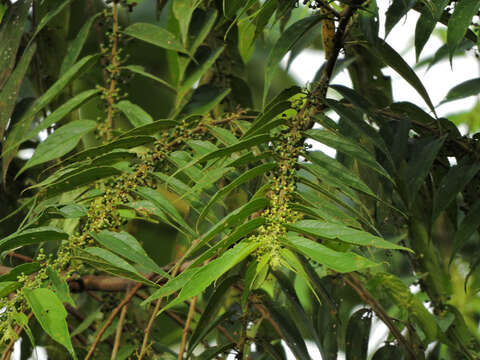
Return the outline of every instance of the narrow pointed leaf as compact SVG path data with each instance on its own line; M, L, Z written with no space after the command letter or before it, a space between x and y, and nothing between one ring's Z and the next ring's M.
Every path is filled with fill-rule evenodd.
M463 0L455 3L455 7L453 13L448 22L447 33L447 47L448 45L450 64L456 50L462 41L472 21L472 19L477 13L480 7L480 0Z
M302 220L290 225L286 225L289 229L308 235L318 236L319 238L335 239L348 243L363 246L369 246L386 249L413 251L405 247L397 245L364 231L347 227L340 224L323 222L324 221L310 220Z
M470 209L470 210L458 227L455 236L454 248L451 255L450 260L450 264L456 254L463 246L466 242L475 232L480 226L480 215L479 217L480 209L480 200L477 200Z
M128 35L138 39L149 43L168 50L172 50L189 54L178 38L173 34L167 30L159 26L153 24L145 23L134 23L122 31Z
M367 358L368 346L370 334L370 330L372 321L372 311L368 309L360 309L351 316L349 320L346 332L345 349L346 360L366 360Z
M416 58L418 62L418 60L422 51L424 47L431 35L445 7L449 2L449 0L431 0L428 5L423 7L421 15L417 22L415 30L415 44Z
M461 83L461 84L457 85L450 89L445 98L441 103L452 101L464 98L471 96L477 96L480 92L480 78L475 78Z
M285 243L295 251L329 268L341 273L346 273L380 265L352 252L339 252L314 241L308 239L297 235L293 233L289 233L287 238L284 239Z
M116 108L123 112L130 122L134 127L137 127L153 123L153 118L144 110L138 105L134 104L127 100L123 100L114 105Z
M59 241L68 239L68 234L61 230L54 227L48 226L40 227L29 229L19 232L13 234L0 240L0 253L9 250L27 245L36 244L46 241Z
M175 17L179 23L180 31L183 43L186 45L187 41L188 31L191 19L193 12L200 2L197 0L174 0L172 5L173 13Z
M142 66L138 65L129 65L121 67L121 69L125 69L130 71L131 72L145 77L153 80L160 83L170 89L176 92L176 88L168 82L152 74L147 72Z
M95 130L97 123L91 120L76 120L65 125L59 128L44 141L37 146L33 155L16 175L17 176L32 167L58 158L66 154L74 149L83 136L92 131Z
M406 15L411 8L417 3L417 0L393 0L390 5L386 12L385 17L385 37L387 36L396 24L400 21L402 17Z

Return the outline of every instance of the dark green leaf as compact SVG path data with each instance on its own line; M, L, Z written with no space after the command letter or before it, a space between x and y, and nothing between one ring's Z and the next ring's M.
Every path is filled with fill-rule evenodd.
M0 139L3 139L4 132L14 109L23 79L27 69L36 50L36 45L34 44L27 49L26 49L15 69L2 88L0 94Z
M368 344L370 335L370 331L372 319L372 311L364 308L357 311L350 317L347 328L346 333L345 346L346 360L367 360Z
M376 54L389 66L393 69L407 81L419 94L424 100L432 112L435 114L435 109L427 92L425 88L420 80L416 74L399 54L389 45L381 39L377 39L375 43L374 52Z
M451 263L455 255L463 246L466 242L474 233L480 225L480 215L479 217L480 209L480 200L477 200L472 206L468 213L459 225L455 235L454 249L453 250L450 259L450 263Z
M417 22L415 30L415 43L416 57L417 62L423 49L426 43L430 37L435 27L437 22L440 18L446 5L449 3L449 0L431 0L428 5L423 7L421 15Z
M128 138L141 135L151 135L156 133L162 130L172 128L176 126L177 122L170 120L157 120L152 123L137 127L127 131L120 136L120 139L124 138Z
M457 85L450 89L445 98L441 103L447 102L460 99L471 96L478 95L480 92L480 78L475 78L461 83L461 84Z
M54 340L65 347L73 358L77 359L71 342L66 320L67 313L63 305L55 293L48 289L44 288L39 288L32 290L24 289L25 297L35 316L45 332Z
M70 43L68 47L67 52L64 58L60 68L60 76L65 73L68 69L74 65L80 55L81 52L86 41L91 28L93 24L99 17L102 13L98 13L88 19L79 31L76 37Z
M193 115L204 115L212 110L230 93L230 89L222 89L216 88L210 85L202 85L195 90L192 96L187 104L182 108L181 113L181 117L187 117Z
M447 33L447 47L448 45L450 64L452 61L453 55L465 36L468 28L471 25L472 19L477 13L480 7L480 0L463 0L455 3L455 7L453 13L448 22Z
M0 90L2 89L14 67L17 53L31 6L31 0L19 0L13 4L9 5L5 13L1 19L0 32ZM31 48L28 51L33 53Z
M176 88L168 82L156 76L145 71L145 70L142 66L136 65L127 65L129 66L125 66L121 67L121 69L125 69L130 71L136 74L141 75L145 77L153 80L160 83L170 89L176 92Z
M372 360L384 360L403 359L404 357L404 352L400 346L386 345L376 351L372 358Z
M329 268L341 273L346 273L380 265L352 252L339 252L331 249L321 244L300 236L291 233L290 232L285 240L285 243L297 252Z
M39 22L36 28L34 33L30 39L31 43L35 38L46 25L58 14L68 5L73 1L71 0L66 0L60 3L59 2L59 1L52 2L53 4L57 6L51 6L48 11L42 18Z
M273 47L268 57L265 72L265 80L263 98L263 104L265 104L266 99L270 85L275 69L282 59L287 53L300 39L320 22L325 17L322 15L316 14L302 19L293 24L284 32L282 34Z
M40 227L29 229L11 234L11 235L0 240L0 253L4 251L13 249L19 247L32 244L37 244L46 241L59 241L68 239L68 234L61 230L50 226L46 226L44 227Z
M387 36L395 25L399 22L402 17L406 15L411 8L417 3L417 0L393 0L390 5L386 12L385 17L385 36Z

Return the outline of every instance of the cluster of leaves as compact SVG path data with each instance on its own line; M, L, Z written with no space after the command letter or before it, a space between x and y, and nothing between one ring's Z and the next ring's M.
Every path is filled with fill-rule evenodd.
M437 117L433 103L416 73L379 33L378 9L375 0L323 1L237 0L104 1L96 0L20 0L0 7L0 130L2 162L0 248L0 328L4 359L9 358L15 340L22 334L22 358L27 358L37 344L45 347L52 358L171 358L212 359L234 354L237 358L286 359L284 343L299 360L312 358L306 342L312 342L323 359L335 359L343 351L348 359L422 358L479 359L480 341L477 330L480 315L478 263L480 188L478 137L462 137L452 121ZM445 57L451 60L476 46L478 25L472 22L480 7L479 0L441 1L393 0L386 14L386 34L410 11L421 12L414 35L417 58L439 22L447 25L446 45L420 64L432 66ZM299 88L278 65L289 51L288 65L309 45L324 50L326 60L308 88ZM417 91L425 103L393 102L390 78L381 73L384 67L391 67ZM389 328L388 340L373 354L367 354L373 314ZM451 89L444 102L478 94L480 79L473 79ZM337 73L346 69L354 88L330 84ZM337 150L335 159L306 145L313 140ZM421 285L418 294L411 291L412 284Z

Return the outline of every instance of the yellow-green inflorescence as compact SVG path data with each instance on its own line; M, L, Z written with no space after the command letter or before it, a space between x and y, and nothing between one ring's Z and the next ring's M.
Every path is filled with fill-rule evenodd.
M292 209L291 202L296 186L295 178L296 166L299 158L304 152L304 147L300 130L301 126L297 119L293 118L289 120L288 128L281 133L277 138L273 146L273 150L278 159L278 165L275 170L271 182L271 190L267 195L270 202L269 208L264 211L262 215L265 219L267 223L260 227L258 232L251 240L260 242L260 246L257 251L257 259L267 257L272 268L278 267L281 263L280 251L282 247L281 238L285 237L287 230L285 225L291 223L298 221L301 217L300 213Z

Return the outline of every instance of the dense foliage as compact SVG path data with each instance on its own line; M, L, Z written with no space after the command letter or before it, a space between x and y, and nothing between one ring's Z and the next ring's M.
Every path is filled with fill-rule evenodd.
M409 13L420 13L413 37L420 72L446 58L455 65L457 55L477 55L479 0L392 0L382 25L375 0L265 0L146 0L142 1L60 0L5 0L0 3L0 126L2 173L0 197L0 337L4 360L9 359L16 340L21 337L21 359L27 359L37 345L45 348L50 359L226 359L286 359L286 347L298 359L335 359L343 352L347 359L480 359L480 282L479 265L480 187L479 136L460 135L457 122L478 117L477 111L440 119L418 74L379 32L380 25L387 34ZM308 84L296 85L279 63L289 52L289 64L307 47L323 50L316 77ZM395 102L386 67L398 72L423 99L423 103ZM479 94L480 78L460 84L444 84L451 89L444 102ZM445 43L431 58L421 57L422 49L439 24L447 25ZM389 330L386 342L368 352L371 324L384 323ZM335 159L311 147L312 139L336 150ZM333 84L336 73L348 72L353 88Z

